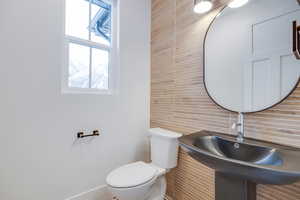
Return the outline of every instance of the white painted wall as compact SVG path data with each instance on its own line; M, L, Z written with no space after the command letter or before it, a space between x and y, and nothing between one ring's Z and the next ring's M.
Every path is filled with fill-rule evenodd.
M63 0L30 0L22 1L0 0L0 137L0 199L7 200L61 200L106 183L105 178L108 172L119 165L133 161L146 158L147 152L146 131L149 126L149 107L150 69L149 65L150 33L150 0L120 0L120 83L119 94L111 96L91 95L61 95L61 74L63 27ZM83 128L87 130L100 129L102 135L91 141L75 142L75 133Z

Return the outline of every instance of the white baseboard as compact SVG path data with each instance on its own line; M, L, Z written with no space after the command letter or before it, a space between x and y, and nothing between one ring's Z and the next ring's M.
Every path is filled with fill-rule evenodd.
M107 186L106 185L102 185L81 193L73 196L66 199L64 200L113 200L113 197L108 190ZM172 198L167 195L166 194L164 200L173 200Z
M81 193L73 196L66 199L64 200L112 200L112 197L110 193L109 193L106 185L103 185Z

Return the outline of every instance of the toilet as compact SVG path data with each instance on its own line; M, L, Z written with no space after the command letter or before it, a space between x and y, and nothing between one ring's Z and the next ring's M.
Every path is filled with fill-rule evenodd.
M166 183L165 174L171 169L177 167L178 145L178 138L182 136L182 134L159 128L149 129L151 146L151 163L146 163L141 161L128 164L120 167L110 172L106 179L106 182L112 195L120 200L163 200L166 192Z

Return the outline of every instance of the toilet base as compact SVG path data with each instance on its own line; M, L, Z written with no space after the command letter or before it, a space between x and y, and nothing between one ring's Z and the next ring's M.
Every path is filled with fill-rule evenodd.
M160 177L155 178L145 186L139 186L135 188L128 189L124 188L113 188L109 187L110 193L114 196L116 200L164 200L166 191L166 180L164 175L158 176Z
M165 176L161 176L157 178L156 182L153 186L150 192L150 196L145 200L163 200L165 199L166 189L166 180Z

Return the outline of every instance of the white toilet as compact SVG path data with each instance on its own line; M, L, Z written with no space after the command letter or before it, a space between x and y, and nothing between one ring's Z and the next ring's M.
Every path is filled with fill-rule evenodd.
M118 168L112 171L107 177L106 181L109 189L112 194L120 200L163 200L165 195L166 189L166 185L165 174L171 169L177 166L178 146L178 138L182 136L181 134L163 129L159 128L154 128L149 130L151 138L151 163L146 163L141 161L125 165Z

